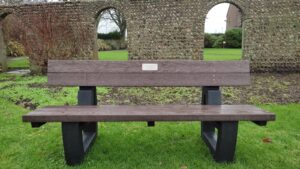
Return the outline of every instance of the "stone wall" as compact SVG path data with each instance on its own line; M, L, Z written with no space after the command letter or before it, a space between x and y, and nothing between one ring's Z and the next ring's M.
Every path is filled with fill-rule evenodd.
M243 14L243 28L244 32L243 45L243 59L251 59L251 67L252 71L261 72L269 72L274 71L281 72L300 71L300 5L299 0L278 0L274 1L266 0L189 0L114 0L108 1L101 0L93 2L80 2L25 5L14 7L13 14L20 18L22 25L26 31L26 42L31 45L30 60L33 66L32 69L39 71L46 67L47 59L97 59L96 40L96 33L97 19L101 11L110 7L118 8L125 16L127 21L129 55L130 59L192 59L197 60L203 58L204 29L205 17L209 10L216 5L223 2L228 2L233 4L240 8Z
M6 45L4 37L3 26L3 21L6 17L8 15L12 12L10 9L3 9L5 8L0 6L0 72L2 71L6 71L7 67L7 60L6 49Z
M4 37L2 29L2 24L0 20L0 72L3 71L5 71L7 68L7 63L6 65L7 60L6 53L6 45L4 41L4 40L3 36Z

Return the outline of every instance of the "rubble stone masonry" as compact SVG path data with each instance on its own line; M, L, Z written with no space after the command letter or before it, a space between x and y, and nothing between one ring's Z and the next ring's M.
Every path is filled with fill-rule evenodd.
M242 19L243 25L243 59L249 59L251 62L251 70L254 72L285 72L300 71L300 0L294 0L183 0L99 0L91 2L73 2L42 4L25 5L8 7L0 6L0 12L4 13L8 9L13 10L12 15L19 19L21 27L26 29L25 41L30 48L30 55L31 69L34 71L41 71L45 69L47 64L47 59L97 59L96 39L97 19L101 11L111 7L115 8L122 12L125 16L127 21L129 58L134 60L143 59L192 59L196 60L203 59L204 35L204 26L206 15L211 8L220 3L227 2L235 5L241 9L243 15Z

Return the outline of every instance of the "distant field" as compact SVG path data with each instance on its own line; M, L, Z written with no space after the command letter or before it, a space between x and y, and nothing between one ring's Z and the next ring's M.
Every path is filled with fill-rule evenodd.
M240 60L242 55L242 50L240 49L217 49L211 48L213 49L205 49L204 52L204 60ZM117 50L115 51L107 51L99 52L98 56L99 60L110 60L115 61L119 60L120 61L124 61L128 60L128 51L126 50ZM11 60L8 61L8 66L10 69L23 68L29 68L29 62L27 57L22 57L22 58Z

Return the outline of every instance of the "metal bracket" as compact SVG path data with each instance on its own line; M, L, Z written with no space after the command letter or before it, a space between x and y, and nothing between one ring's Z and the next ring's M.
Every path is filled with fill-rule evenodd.
M206 87L203 87L202 90L202 105L221 105L221 94L220 87L218 86L210 86Z
M78 92L78 105L97 105L97 98L96 91L96 87L92 86L93 87L89 86L81 86L78 88L80 88Z

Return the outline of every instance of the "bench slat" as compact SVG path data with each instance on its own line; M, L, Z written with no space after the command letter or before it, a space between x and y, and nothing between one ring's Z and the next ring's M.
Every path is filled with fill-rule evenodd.
M170 87L175 86L187 87L212 86L249 85L250 81L250 73L230 73L224 74L220 73L216 74L209 73L203 74L196 74L192 73L188 74L178 73L179 74L169 73L152 74L150 73L129 73L131 74L124 73L120 74L114 73L107 74L99 73L48 73L48 85L71 86L97 86L118 87L122 87L133 86L131 87L159 86L163 87L164 86Z
M48 70L48 85L69 86L113 86L118 87L167 86L171 87L176 86L186 87L193 86L235 86L250 85L249 61L230 61L226 62L216 61L129 61L123 62L101 61L90 61L86 60L82 61L57 61L49 61ZM143 70L143 64L157 64L157 71L147 71Z
M23 121L26 122L87 122L110 121L271 121L275 120L275 115L254 106L246 105L220 105L222 106L214 105L150 105L144 106L136 105L138 106L116 105L104 105L100 106L71 106L49 107L39 109L23 116Z
M142 64L157 64L158 69L155 73L249 73L250 69L249 65L249 61L245 60L237 61L210 61L188 60L170 60L162 61L164 60L126 61L109 61L87 60L49 60L48 65L48 72L51 73L72 73L76 72L87 73L146 73L142 69Z

